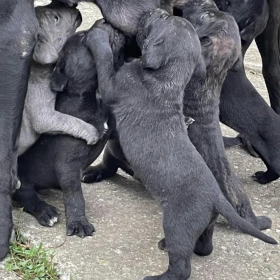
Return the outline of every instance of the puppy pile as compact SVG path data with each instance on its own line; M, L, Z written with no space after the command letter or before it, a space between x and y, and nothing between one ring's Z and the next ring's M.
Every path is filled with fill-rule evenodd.
M248 198L239 179L233 172L226 156L220 125L220 106L221 94L230 78L232 69L242 69L244 49L248 44L242 45L237 23L231 14L220 11L212 0L165 1L151 0L140 1L136 0L118 1L109 6L109 1L96 0L106 20L98 20L90 30L74 33L81 23L81 16L77 8L54 2L47 6L35 8L40 27L39 37L35 47L19 142L18 175L21 185L12 197L43 226L53 226L58 220L59 215L57 209L40 198L36 192L44 188L61 187L65 206L67 235L91 236L95 229L86 219L85 204L80 181L88 183L96 182L113 176L119 168L141 181L162 206L165 238L159 243L160 248L167 250L169 258L169 269L160 276L149 276L144 280L187 280L191 273L191 260L193 253L203 256L210 255L213 249L212 239L216 220L219 214L225 217L233 228L271 244L277 244L276 240L259 231L271 227L271 220L264 216L255 216ZM270 170L268 174L255 174L260 181L273 178ZM94 167L89 167L104 150L102 163ZM241 33L241 39L252 42L244 26ZM73 5L79 1L63 1ZM218 1L219 7L223 7L223 1Z

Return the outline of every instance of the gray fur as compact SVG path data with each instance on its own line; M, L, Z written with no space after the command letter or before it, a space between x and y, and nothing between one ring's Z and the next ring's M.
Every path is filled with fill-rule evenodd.
M190 23L183 19L171 16L161 10L145 14L140 23L137 40L142 52L141 58L125 64L118 72L114 71L113 55L109 42L108 34L100 29L95 28L88 35L87 42L94 56L97 69L99 90L105 103L109 105L116 121L116 128L121 146L126 159L131 165L135 174L153 195L161 202L164 214L164 219L163 223L169 257L169 267L167 271L159 276L146 277L145 280L185 280L189 278L191 271L191 258L197 242L204 230L211 226L219 213L225 216L234 227L270 243L278 243L272 238L268 237L244 219L239 216L223 195L213 175L189 139L183 111L183 102L184 90L195 69L199 69L201 75L205 75L205 68L200 55L200 45L196 34ZM205 240L205 247L209 246L209 240Z
M66 41L75 31L81 22L81 17L80 13L77 9L68 7L63 4L57 3L53 3L47 6L36 7L36 13L39 23L39 38L36 44L33 56L34 60L31 69L28 86L19 141L19 148L18 153L20 155L33 145L42 133L68 134L78 138L86 140L88 144L95 144L98 140L99 135L97 129L93 126L77 118L59 112L55 110L56 93L50 89L51 74L54 68L54 64L58 58L58 54Z

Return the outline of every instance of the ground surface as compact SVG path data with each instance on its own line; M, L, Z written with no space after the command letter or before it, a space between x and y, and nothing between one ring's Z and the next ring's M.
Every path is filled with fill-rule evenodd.
M53 191L44 198L49 202L59 208L62 213L58 224L51 228L41 227L29 214L22 214L22 232L36 244L42 242L47 247L54 249L59 268L63 274L62 279L69 279L71 275L74 280L139 280L148 275L162 273L167 268L167 255L157 249L157 243L163 236L161 222L162 216L161 209L140 184L122 173L111 180L96 184L82 186L87 205L86 210L89 220L93 222L97 231L94 236L83 239L65 236L65 218L61 192ZM192 264L192 274L191 279L214 280L234 280L238 279L253 280L280 280L280 247L269 245L245 235L231 231L219 223L216 229L214 240L215 249L211 256L203 258L194 256ZM238 148L227 151L233 168L240 177L250 198L256 213L270 216L273 221L273 229L265 231L280 241L280 182L276 181L271 184L262 186L252 181L250 177L255 171L264 170L264 166L260 160L251 157ZM252 47L249 52L246 61L248 76L267 101L267 95L262 76L260 75L261 63L256 48ZM94 6L84 4L80 6L83 14L84 22L82 29L89 27L100 14ZM0 269L0 279L18 279L14 275ZM236 135L229 129L223 126L224 135ZM15 209L14 214L15 219L19 216L19 211ZM34 1L41 4L48 1Z

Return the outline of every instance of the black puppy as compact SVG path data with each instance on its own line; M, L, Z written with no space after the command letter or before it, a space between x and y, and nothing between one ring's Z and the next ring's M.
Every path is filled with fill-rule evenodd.
M67 225L67 234L71 235L75 234L81 237L92 234L94 228L87 220L85 216L85 204L80 183L82 169L89 166L98 156L104 147L107 140L106 134L95 146L88 146L84 140L80 140L66 135L56 136L43 135L34 146L23 155L19 159L18 165L19 175L22 184L21 188L17 191L14 197L23 206L25 211L35 216L40 224L46 226L52 226L57 220L58 214L55 208L41 200L36 193L38 189L60 186L63 192L66 211ZM101 135L106 130L107 114L105 109L100 100L96 98L97 82L96 71L93 59L88 49L84 44L84 40L87 32L81 32L76 34L68 40L61 53L54 72L51 84L52 89L60 92L57 97L56 110L65 114L68 114L81 119L95 126ZM124 44L124 36L119 32L108 25L102 25L111 35L111 42L114 47L114 52L119 60L119 54Z
M238 63L229 71L224 83L221 95L220 112L220 120L225 124L234 129L242 134L245 143L250 142L253 148L250 153L256 151L267 166L267 172L260 171L255 173L254 179L263 185L279 178L280 174L280 152L279 148L280 138L279 116L269 107L265 101L259 94L246 76L243 63ZM268 12L265 1L236 1L230 2L221 0L217 1L220 8L231 13L235 16L240 28L241 36L245 36L242 41L242 51L244 56L248 47L256 35L260 34L264 29L266 25ZM240 139L236 139L237 141L226 142L230 146L235 145L240 143ZM230 5L225 4L228 2Z
M214 177L197 151L188 138L187 128L182 110L184 90L197 66L203 72L203 65L198 63L200 56L200 44L194 29L189 22L181 18L170 16L167 12L158 9L143 16L139 26L137 40L142 52L141 58L125 64L118 72L114 71L112 54L108 34L102 30L97 28L92 30L87 36L88 44L94 55L97 69L99 89L106 105L108 104L116 120L116 127L122 149L127 160L132 166L136 176L140 179L147 188L162 204L164 215L164 229L169 257L169 266L168 271L159 276L146 277L145 280L185 280L190 276L191 270L190 263L193 250L199 237L219 213L223 215L237 228L270 243L276 243L275 240L265 235L244 219L239 216L225 198L220 190ZM203 245L208 246L208 241Z

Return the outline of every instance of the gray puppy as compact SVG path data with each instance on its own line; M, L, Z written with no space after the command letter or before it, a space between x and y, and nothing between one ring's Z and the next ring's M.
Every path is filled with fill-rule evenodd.
M39 37L34 50L33 59L26 98L19 141L19 155L23 154L25 151L33 145L42 133L68 134L74 137L86 140L88 144L94 144L98 141L99 135L97 129L91 125L78 118L64 114L55 110L56 93L50 89L50 85L51 75L55 66L54 65L58 58L58 55L66 41L75 31L80 25L82 20L81 15L78 9L68 7L62 3L56 2L46 6L36 7L36 13L39 23Z
M94 56L97 69L99 90L105 103L109 106L115 118L120 143L127 161L131 164L136 177L140 179L150 192L161 202L164 214L164 219L163 223L169 257L169 268L165 273L159 276L146 277L145 280L186 280L191 274L191 257L197 241L201 235L212 223L220 212L235 228L272 244L278 243L272 238L268 237L244 219L239 216L223 195L213 175L189 139L183 111L183 97L185 88L195 70L205 72L200 54L201 50L199 40L194 29L190 23L184 19L171 16L166 12L158 9L143 16L140 22L137 40L142 52L141 58L125 64L118 72L114 72L114 61L108 34L99 28L93 28L87 37L87 42Z

